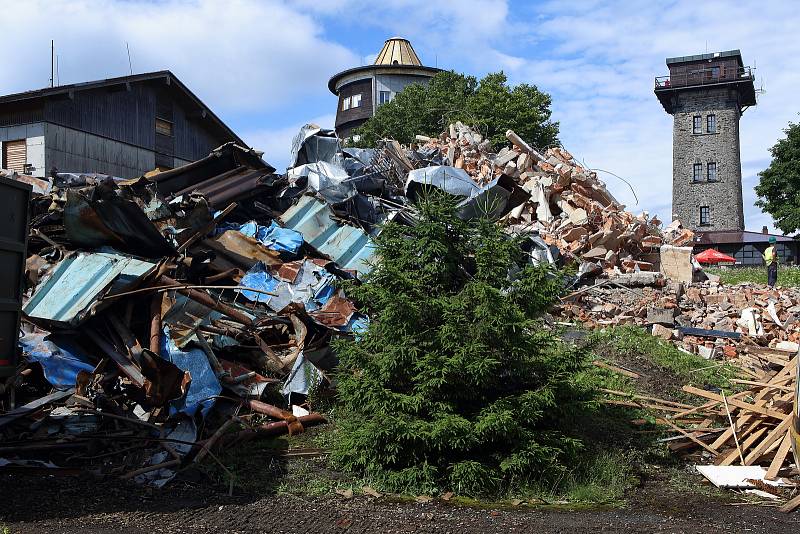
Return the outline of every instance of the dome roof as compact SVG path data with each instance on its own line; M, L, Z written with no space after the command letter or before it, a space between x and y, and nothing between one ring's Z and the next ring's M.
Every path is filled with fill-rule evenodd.
M399 37L393 37L386 40L383 47L374 61L374 65L401 65L422 66L421 62L410 42L406 39Z

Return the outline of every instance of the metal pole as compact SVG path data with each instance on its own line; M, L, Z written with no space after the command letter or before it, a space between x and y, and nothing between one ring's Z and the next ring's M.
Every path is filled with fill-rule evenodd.
M54 87L54 40L51 39L51 70L50 83L50 87Z

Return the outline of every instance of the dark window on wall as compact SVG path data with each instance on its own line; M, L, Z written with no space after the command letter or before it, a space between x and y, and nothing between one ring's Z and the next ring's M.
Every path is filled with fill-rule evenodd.
M714 114L710 114L706 116L707 122L706 128L707 132L708 133L716 133L716 119Z
M379 96L379 104L381 105L387 103L391 100L391 92L389 91L380 91Z
M716 79L720 77L720 66L712 66L711 69L711 76Z
M700 225L710 225L710 210L708 206L700 206Z
M715 162L708 162L707 165L707 179L709 182L713 182L717 181L717 167Z
M694 163L693 166L693 182L697 182L701 181L702 177L702 164L700 163Z
M702 133L702 116L698 115L697 115L693 117L693 132L694 134L698 134Z

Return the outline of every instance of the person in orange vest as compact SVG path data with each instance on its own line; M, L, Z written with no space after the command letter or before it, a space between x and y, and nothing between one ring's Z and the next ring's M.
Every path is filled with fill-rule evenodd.
M777 282L778 258L775 246L776 242L776 237L769 237L769 245L763 255L764 260L767 267L767 271L768 285L773 288Z

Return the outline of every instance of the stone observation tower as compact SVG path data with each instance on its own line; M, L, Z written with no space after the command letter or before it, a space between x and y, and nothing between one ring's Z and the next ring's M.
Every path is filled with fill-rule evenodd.
M655 93L665 110L674 117L673 136L673 175L672 218L680 220L683 225L697 231L744 230L739 127L739 119L746 108L756 104L754 80L750 67L744 67L739 49L722 52L666 59L669 75L655 78Z
M394 37L385 41L384 45L373 64L349 69L334 75L329 81L328 86L331 92L339 97L335 125L336 133L341 137L348 137L353 129L362 124L373 115L379 106L392 100L396 94L409 85L415 83L425 84L441 69L423 66L410 42L406 38Z

